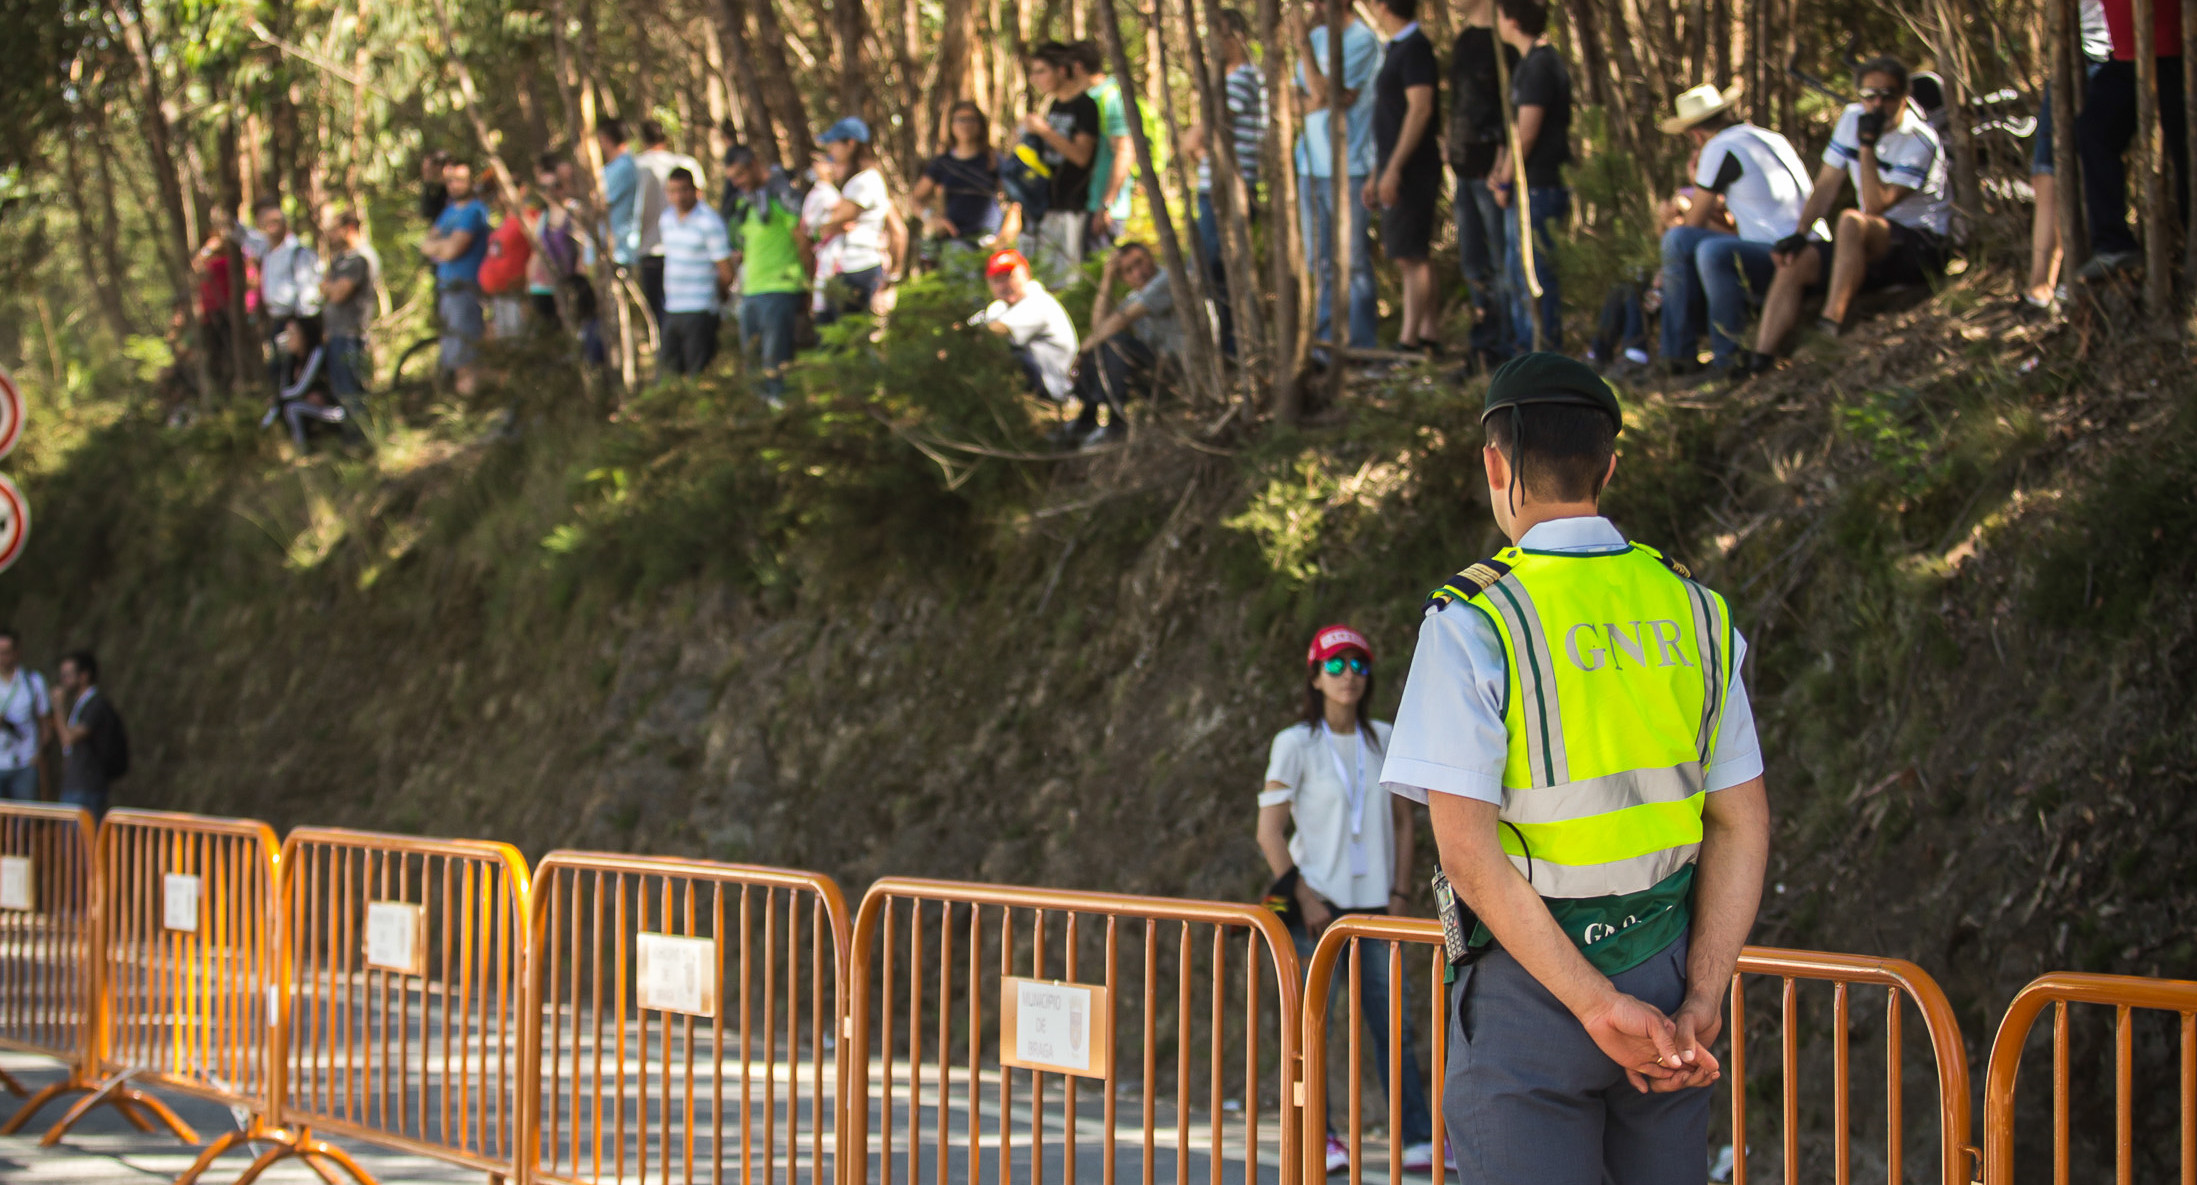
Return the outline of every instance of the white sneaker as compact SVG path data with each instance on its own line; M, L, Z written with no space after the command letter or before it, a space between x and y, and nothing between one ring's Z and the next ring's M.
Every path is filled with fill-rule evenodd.
M1403 1149L1401 1157L1401 1167L1403 1171L1415 1173L1431 1173L1434 1160L1434 1149L1431 1142L1422 1142L1407 1146Z
M1350 1162L1349 1148L1335 1134L1328 1134L1326 1142L1326 1172L1332 1174L1348 1170Z

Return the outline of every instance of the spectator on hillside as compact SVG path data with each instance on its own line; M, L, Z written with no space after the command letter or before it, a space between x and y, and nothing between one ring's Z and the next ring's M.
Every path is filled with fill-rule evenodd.
M978 105L968 99L955 102L948 115L948 134L941 151L928 162L909 195L911 204L923 214L924 230L939 244L941 258L956 251L970 253L984 250L998 237L1012 238L1019 233L1019 206L1002 210L999 176L1000 162L991 142L988 117ZM1017 225L1003 227L1009 217Z
M328 352L318 320L294 317L286 322L278 338L286 356L294 360L291 369L285 376L261 422L262 428L282 420L299 454L310 451L310 424L343 425L349 414L335 397L330 378Z
M658 375L700 375L714 358L722 301L733 281L732 250L724 223L716 211L699 200L698 180L688 169L674 167L666 181L667 206L660 218L658 240L663 250L665 315Z
M765 400L775 408L783 399L783 372L794 356L800 309L814 265L812 244L801 220L801 200L782 169L774 165L766 169L752 150L736 143L725 150L726 186L725 219L740 276L739 328L744 356Z
M986 279L995 299L987 308L971 318L969 323L1008 339L1027 380L1030 393L1057 403L1066 403L1072 391L1071 371L1079 347L1071 318L1057 300L1030 273L1028 261L1012 248L995 251L986 262Z
M1183 339L1168 273L1159 266L1150 248L1137 241L1125 241L1107 258L1092 311L1092 328L1080 347L1074 390L1082 404L1077 419L1067 431L1069 441L1085 445L1115 441L1127 432L1126 402L1152 391L1163 363L1180 364ZM1126 287L1129 294L1115 302L1116 282ZM1101 405L1109 410L1103 430L1097 422Z
M1097 103L1084 90L1084 79L1068 46L1049 41L1035 48L1027 66L1031 90L1049 101L1044 111L1031 111L1024 120L1025 141L1036 153L1042 168L1050 173L1046 188L1046 208L1028 252L1034 273L1055 288L1071 283L1084 256L1090 223L1089 204L1092 175L1102 123Z
M836 164L828 155L813 159L808 177L809 187L803 198L801 210L801 226L814 246L810 310L813 317L821 320L827 307L827 291L841 270L843 240L832 221L832 213L838 209L841 197L837 182L841 177Z
M2084 279L2103 279L2116 273L2141 269L2141 246L2129 226L2125 155L2137 131L2139 102L2134 15L2131 0L2104 0L2103 13L2109 32L2112 58L2092 73L2077 123L2085 206L2093 254L2080 273ZM2157 126L2173 167L2166 181L2184 225L2189 216L2189 169L2184 82L2182 8L2178 3L2154 3Z
M1300 184L1300 220L1307 261L1319 290L1313 339L1321 343L1334 341L1331 280L1336 218L1330 115L1326 108L1330 91L1326 17L1330 4L1344 11L1341 63L1346 122L1345 170L1351 256L1348 262L1348 347L1370 349L1377 345L1378 311L1370 215L1362 200L1365 184L1377 163L1373 133L1374 83L1380 60L1380 39L1356 17L1349 0L1314 1L1308 19L1296 19L1298 66L1295 79L1305 118L1295 151ZM1325 361L1328 350L1316 345L1313 356Z
M2042 92L2030 171L2033 199L2031 271L2022 299L2027 308L2039 311L2051 310L2057 297L2063 251L2059 231L2052 88L2049 80ZM2093 78L2112 57L2113 44L2102 0L2080 0L2080 46L2086 78Z
M1100 122L1087 195L1089 223L1085 244L1085 254L1110 247L1131 217L1136 163L1126 104L1119 84L1107 71L1104 53L1096 41L1087 39L1068 46L1081 84L1097 107Z
M1223 94L1226 122L1219 135L1226 137L1248 201L1237 205L1248 224L1256 221L1260 159L1270 118L1264 75L1250 57L1250 25L1240 9L1223 8L1219 30L1219 51L1223 67ZM1191 129L1184 146L1196 162L1196 224L1211 291L1215 293L1223 350L1232 357L1235 353L1232 312L1228 297L1222 250L1222 236L1213 199L1215 146L1202 122Z
M516 342L526 331L526 272L532 256L524 219L526 192L522 186L517 193L504 193L493 173L483 178L483 203L498 210L502 216L489 234L487 250L479 271L479 283L486 303L490 339Z
M230 377L235 328L231 316L230 302L232 293L230 277L229 237L218 227L209 231L192 261L202 345L215 380L225 383ZM256 306L256 290L253 295Z
M869 127L861 118L849 116L838 121L819 138L843 179L839 184L840 199L827 224L841 240L837 281L841 289L837 300L828 300L823 321L829 323L844 315L883 311L882 302L897 276L906 233L871 148Z
M665 280L665 252L659 236L662 216L668 202L668 177L674 169L685 168L698 185L705 173L693 157L672 150L664 127L657 120L644 120L639 127L643 148L634 158L638 171L639 195L635 227L640 287L653 317L661 327L666 311Z
M421 161L421 176L422 184L418 206L421 221L431 224L439 217L449 201L449 193L443 178L452 154L442 150L432 150L423 154Z
M1373 658L1367 638L1345 624L1320 628L1308 649L1306 688L1299 721L1274 736L1258 805L1256 840L1276 880L1267 899L1280 902L1284 922L1306 967L1321 932L1337 917L1350 914L1384 915L1403 912L1411 900L1414 818L1409 801L1391 794L1380 779L1393 726L1372 717ZM1401 1044L1390 1050L1387 1006L1390 994L1387 947L1370 943L1358 960L1364 1018L1371 1035L1376 1072L1399 1097L1400 1130L1393 1133L1405 1173L1431 1171L1434 1156L1429 1109L1414 1052L1415 1040L1408 997L1403 1012ZM1332 1174L1349 1166L1350 1151L1330 1126L1324 1150L1326 1170ZM1329 1002L1321 999L1306 1006L1324 1010Z
M563 163L558 153L544 152L537 160L535 192L526 199L524 218L543 250L530 252L526 270L527 299L538 327L553 328L560 325L557 295L561 289L573 300L573 281L578 277L581 248L574 232L577 224L566 204L559 168Z
M52 704L44 678L20 664L19 637L12 628L0 628L0 800L40 801L44 775L43 742L53 737Z
M478 345L484 332L478 273L486 256L490 229L486 208L473 196L471 165L452 160L443 173L450 200L423 242L422 253L436 264L437 316L442 326L438 362L441 370L454 374L457 393L469 397L475 389Z
M1381 32L1388 37L1381 68L1376 76L1374 122L1376 150L1375 173L1367 179L1360 201L1381 214L1381 238L1388 257L1398 265L1402 282L1402 307L1397 349L1439 355L1439 319L1430 252L1442 182L1435 94L1440 71L1432 44L1415 21L1419 0L1376 0L1372 12Z
M638 205L640 194L640 171L626 145L627 133L624 123L614 116L598 119L594 132L603 161L600 178L612 259L619 268L636 269L638 257Z
M361 224L355 211L345 210L332 221L327 233L333 256L321 285L328 378L331 390L339 401L355 400L365 394L372 375L367 333L374 311L373 268L370 258L360 250Z
M1663 132L1689 136L1697 153L1689 178L1697 191L1682 215L1684 222L1665 231L1661 242L1663 299L1661 351L1667 371L1681 376L1701 371L1696 351L1704 326L1709 333L1715 370L1724 371L1737 353L1751 303L1761 303L1775 274L1772 249L1798 222L1807 199L1808 174L1803 162L1786 137L1740 120L1733 108L1739 86L1720 92L1711 83L1689 90L1677 98L1677 115L1660 123ZM1715 225L1721 205L1737 232Z
M321 265L317 253L293 234L278 198L266 197L255 203L254 216L267 244L260 261L260 305L271 334L277 336L283 323L294 317L319 318ZM293 360L281 354L279 343L268 353L269 376L278 384Z
M1474 367L1490 371L1509 355L1513 336L1508 323L1510 298L1504 268L1506 237L1504 211L1487 182L1506 135L1496 53L1499 42L1494 29L1494 0L1470 0L1461 16L1462 26L1453 45L1450 70L1449 164L1455 176L1454 207L1462 273L1468 285L1474 314L1470 340ZM1519 58L1516 49L1503 44L1504 68L1515 73Z
M1846 106L1834 130L1812 191L1795 226L1772 250L1777 272L1766 299L1754 351L1742 363L1749 374L1767 369L1798 321L1803 294L1820 283L1827 293L1817 328L1835 337L1841 332L1852 301L1860 293L1886 286L1924 284L1943 271L1950 214L1945 157L1936 133L1907 100L1908 69L1897 58L1881 57L1864 64L1858 72L1860 101ZM1838 213L1830 242L1810 238L1811 228L1831 211L1850 177L1859 203Z
M1523 163L1525 195L1514 192L1518 170L1507 143L1500 147L1487 184L1505 215L1506 272L1511 302L1512 354L1536 350L1561 352L1562 310L1554 234L1568 214L1571 196L1563 178L1563 166L1572 160L1569 138L1572 96L1571 81L1561 55L1545 37L1550 12L1543 0L1496 0L1498 37L1522 56L1510 82L1517 150ZM1533 271L1543 293L1536 305L1527 281L1519 204L1523 202L1532 231Z
M111 784L129 772L129 748L122 719L98 685L98 664L90 651L80 650L65 655L60 664L56 696L53 703L53 727L63 748L63 769L59 794L60 804L84 807L97 819L107 808Z

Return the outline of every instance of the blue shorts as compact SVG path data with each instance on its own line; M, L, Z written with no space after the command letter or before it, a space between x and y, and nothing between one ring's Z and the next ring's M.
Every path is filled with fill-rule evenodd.
M437 309L443 327L439 350L439 365L445 372L472 366L477 359L478 345L484 331L484 315L478 292L469 286L442 289L437 296Z

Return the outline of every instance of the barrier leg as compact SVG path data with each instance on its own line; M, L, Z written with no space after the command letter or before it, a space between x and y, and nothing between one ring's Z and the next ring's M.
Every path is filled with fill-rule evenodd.
M223 1133L204 1149L189 1167L175 1180L175 1185L192 1185L217 1158L239 1144L245 1142L246 1133L238 1131L229 1131Z
M141 1106L150 1111L174 1134L187 1144L196 1145L202 1142L201 1137L158 1098L130 1086L130 1073L124 1073L111 1078L73 1105L57 1124L41 1137L40 1146L50 1147L55 1144L77 1123L102 1103L114 1106L127 1116L132 1105Z
M3 1069L0 1069L0 1088L18 1097L23 1097L30 1093L18 1080Z
M92 1087L73 1078L66 1081L47 1085L31 1096L4 1124L0 1124L0 1135L14 1135L45 1105L61 1095L92 1090Z
M114 1108L121 1116L141 1133L150 1133L153 1125L126 1100L118 1098L114 1102Z
M237 1180L234 1185L250 1185L269 1168L284 1157L295 1156L304 1160L328 1185L337 1185L334 1177L321 1162L325 1159L342 1167L358 1185L378 1185L374 1177L357 1164L344 1149L312 1137L308 1128L293 1132L280 1129L260 1129L256 1138L275 1142L255 1160ZM175 1185L191 1185L191 1176L178 1179Z

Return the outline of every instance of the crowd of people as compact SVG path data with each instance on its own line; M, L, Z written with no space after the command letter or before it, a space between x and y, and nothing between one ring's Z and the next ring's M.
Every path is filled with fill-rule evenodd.
M129 747L123 720L99 684L99 664L92 652L77 649L61 657L53 681L22 663L20 636L11 628L0 627L0 799L19 801L54 801L91 810L95 817L106 811L112 784L129 773Z

